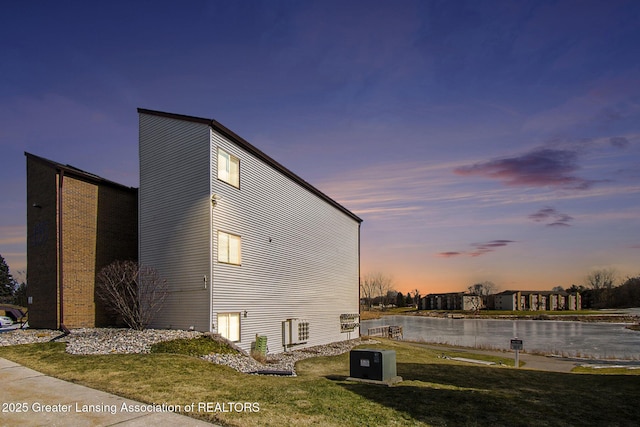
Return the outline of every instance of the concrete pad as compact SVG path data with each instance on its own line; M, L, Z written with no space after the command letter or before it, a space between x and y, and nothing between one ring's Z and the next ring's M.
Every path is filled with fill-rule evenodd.
M0 402L2 414L2 425L72 426L109 426L113 425L130 426L178 425L183 426L211 426L211 424L172 412L159 412L150 410L149 405L76 384L53 378L0 357Z
M477 359L473 359L460 357L453 357L449 359L452 360L464 362L486 365L495 365L495 362L481 360Z

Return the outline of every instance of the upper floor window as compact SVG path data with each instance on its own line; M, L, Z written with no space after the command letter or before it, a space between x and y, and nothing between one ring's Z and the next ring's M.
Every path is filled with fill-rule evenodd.
M218 262L240 265L241 263L241 237L239 236L219 231L218 234Z
M218 149L218 160L217 164L218 172L218 179L219 179L239 189L239 174L240 164L239 158L219 148Z

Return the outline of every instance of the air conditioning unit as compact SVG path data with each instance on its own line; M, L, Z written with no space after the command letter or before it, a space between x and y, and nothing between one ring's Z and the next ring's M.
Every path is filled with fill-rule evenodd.
M296 345L305 344L309 338L309 322L301 319L294 318L292 319L288 319L283 322L283 343L285 347L288 347Z

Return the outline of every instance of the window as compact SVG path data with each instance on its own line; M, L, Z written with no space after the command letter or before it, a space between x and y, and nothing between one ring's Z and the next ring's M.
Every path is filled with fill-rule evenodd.
M218 315L218 333L223 337L232 342L240 342L240 313L222 313Z
M218 179L219 179L239 189L239 164L240 162L238 158L230 154L219 148L218 149Z
M241 237L239 236L219 231L218 234L218 262L240 265L241 263Z

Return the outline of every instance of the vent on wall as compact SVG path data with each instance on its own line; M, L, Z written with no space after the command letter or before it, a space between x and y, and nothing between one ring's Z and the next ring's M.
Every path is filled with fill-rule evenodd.
M293 319L288 319L283 322L283 345L286 347L303 344L307 342L309 338L309 322L305 320L295 318Z

